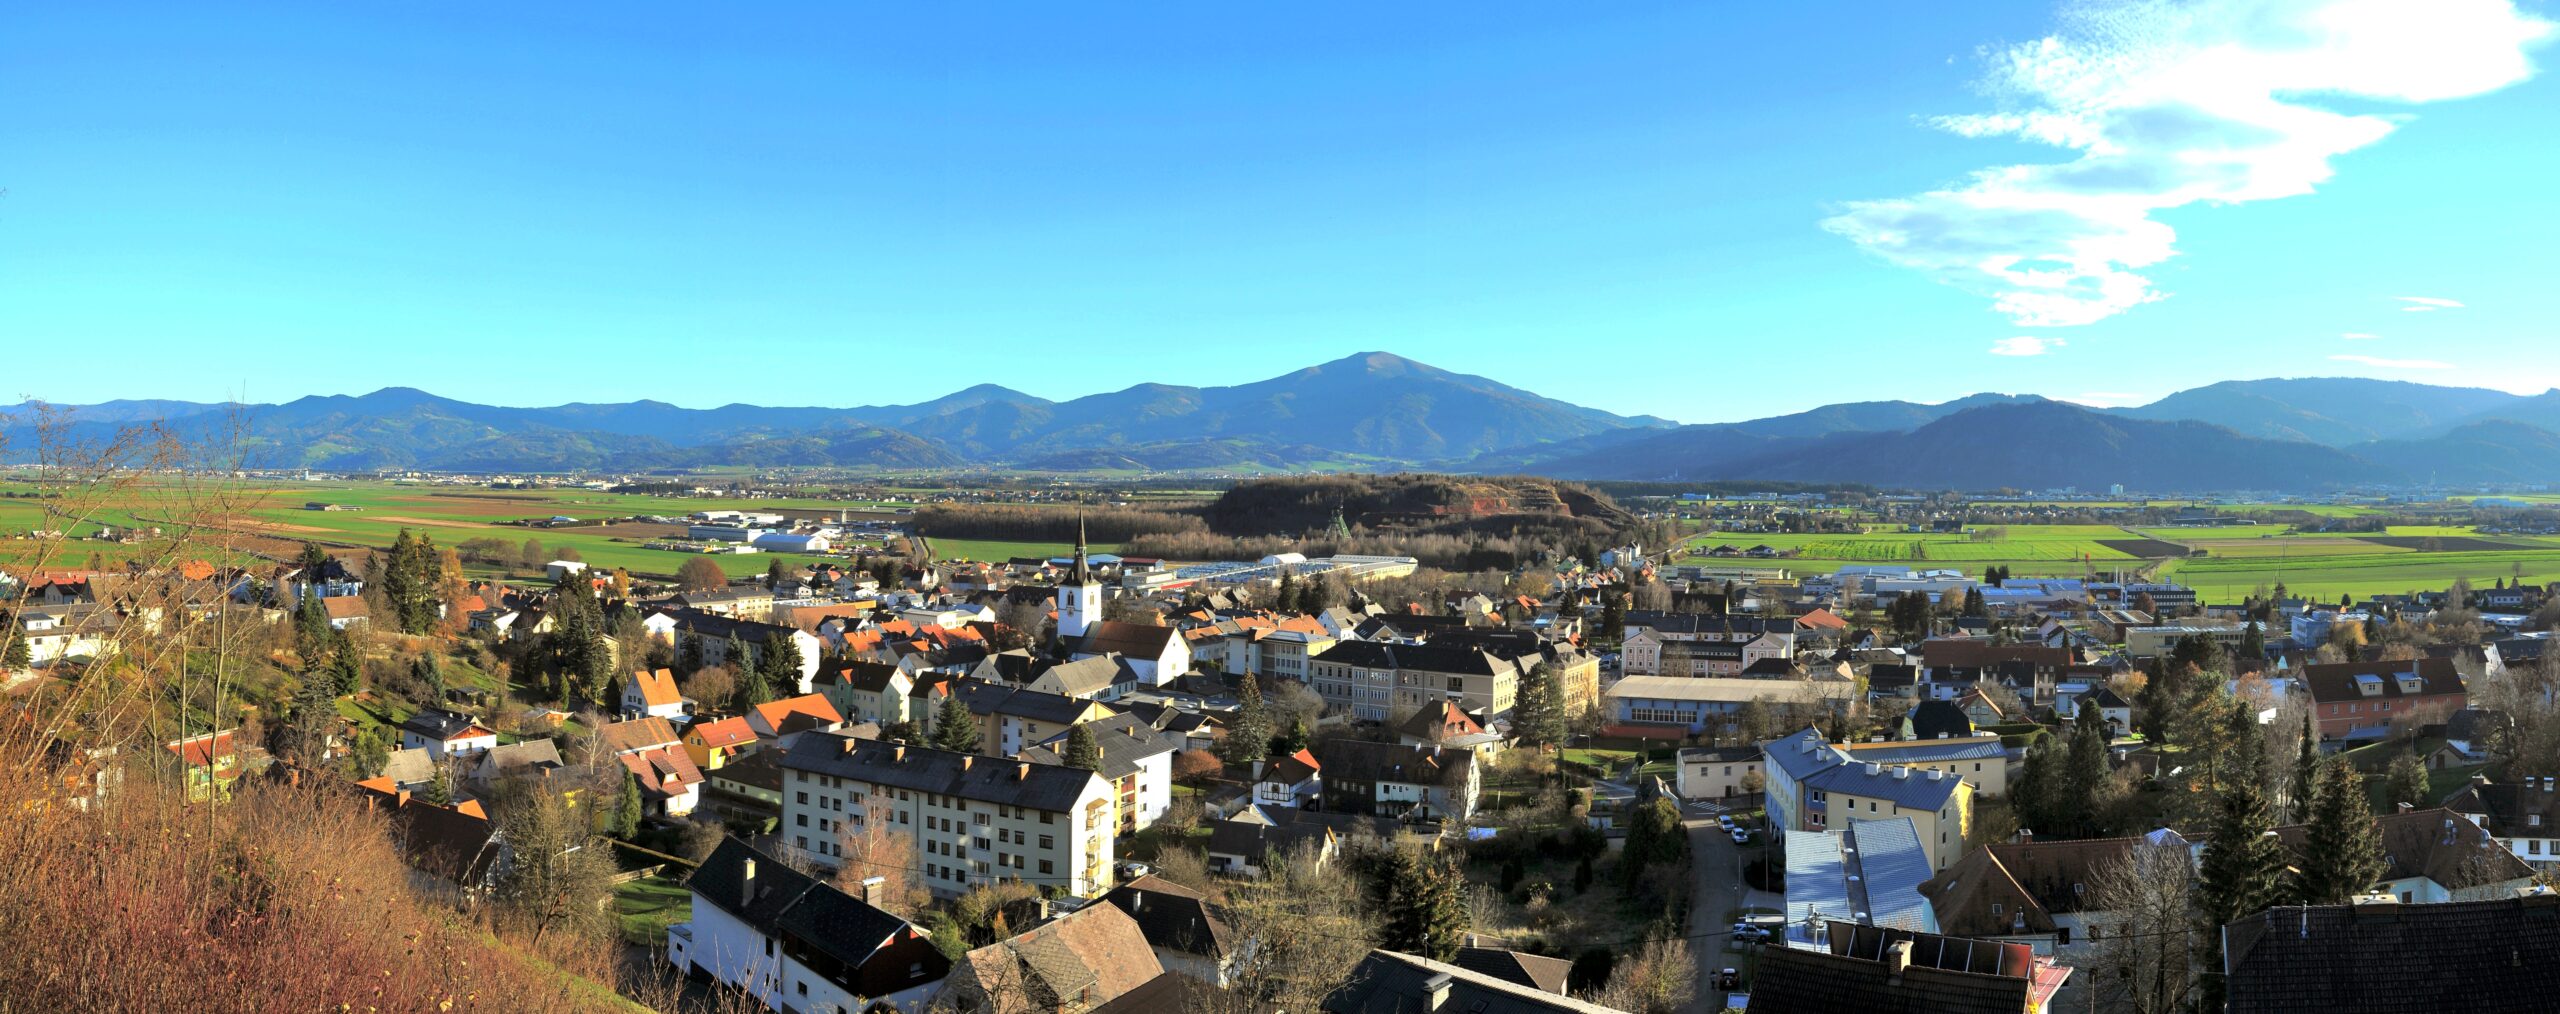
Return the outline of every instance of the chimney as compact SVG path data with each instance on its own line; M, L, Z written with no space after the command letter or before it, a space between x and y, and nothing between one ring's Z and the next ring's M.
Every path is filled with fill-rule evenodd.
M1031 762L1024 761L1017 764L1017 781L1027 781L1028 776L1032 766Z
M752 904L755 896L755 881L757 870L756 859L749 858L744 860L740 879L741 889L740 903L742 907Z
M969 770L974 759L973 755L963 754L961 758L960 766L964 772Z
M2406 802L2400 802L2396 804L2396 813L2406 814L2413 811L2413 804Z
M1945 779L1947 772L1940 769L1930 769L1928 772L1928 778L1933 781L1942 781Z
M1882 765L1874 762L1869 762L1864 765L1865 774L1872 776L1881 774L1882 770Z
M1910 940L1895 940L1887 946L1883 956L1891 983L1899 984L1910 962L1912 945Z
M893 748L893 762L902 762L904 757L905 745L899 744Z
M880 892L884 889L886 877L882 876L874 876L865 879L859 883L861 901L868 905L878 906Z
M1449 1002L1453 978L1449 973L1435 973L1422 985L1426 996L1425 1011L1437 1012Z
M1908 780L1911 771L1910 767L1898 766L1893 769L1895 779L1900 780Z
M859 740L850 736L838 737L842 753L849 755L853 753Z

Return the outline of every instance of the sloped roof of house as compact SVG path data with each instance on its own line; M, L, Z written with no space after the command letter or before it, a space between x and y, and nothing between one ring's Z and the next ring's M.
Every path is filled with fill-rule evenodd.
M1436 743L1467 736L1482 735L1485 728L1450 701L1441 699L1416 710L1395 729L1400 735L1419 738Z
M831 727L842 724L843 717L822 694L806 694L768 702L754 706L753 712L767 728L773 729L778 736L807 729Z
M168 744L166 748L181 758L183 763L189 766L202 767L214 766L218 760L237 755L236 730L226 730L216 733L201 734Z
M1451 963L1478 974L1560 996L1568 994L1568 977L1572 963L1568 960L1491 947L1468 946L1460 949Z
M636 777L644 794L660 797L677 796L698 785L705 779L684 749L670 744L616 755L616 759Z
M493 823L484 816L411 798L399 803L389 816L394 838L408 862L418 869L446 881L467 885L481 883L498 857Z
M800 872L736 837L726 838L686 881L698 903L708 902L765 935L796 944L795 950L822 954L848 973L860 970L861 985L877 994L893 993L943 977L950 962L929 948L915 949L914 960L866 969L872 958L895 943L921 935L913 926L836 888ZM842 974L842 980L854 980L855 974Z
M546 737L537 737L510 744L502 744L492 748L481 759L479 771L500 777L530 768L557 768L564 765L554 740Z
M2315 664L2302 666L2301 677L2313 700L2319 703L2358 701L2367 698L2360 685L2378 685L2377 697L2390 700L2405 696L2458 695L2465 693L2464 683L2452 660L2443 658L2424 658L2411 660ZM2414 694L2406 693L2399 684L2402 676L2415 676L2422 687Z
M2277 907L2226 926L2230 968L2225 1009L2235 1012L2318 1011L2334 1014L2380 1014L2407 1011L2514 1011L2542 1009L2560 992L2560 894L2439 904Z
M680 743L680 738L666 719L652 716L605 724L598 731L598 743L607 751L618 754Z
M417 712L401 724L402 729L439 742L463 738L493 736L493 732L478 725L475 719L468 715L439 708L430 707Z
M1085 1003L1107 1003L1159 977L1164 970L1138 923L1117 905L1091 905L1015 936L968 952L953 967L949 980L963 991L988 1000L996 1014L1046 1009L1079 997Z
M986 802L1059 812L1072 808L1100 779L1094 772L1057 765L978 756L881 741L857 739L837 733L815 733L800 738L781 761L784 768L853 779L859 781Z
M1371 951L1351 972L1346 981L1323 1000L1322 1009L1333 1014L1426 1014L1445 1011L1464 1011L1482 1014L1620 1014L1610 1008L1555 994L1458 965L1438 962L1422 956L1380 949ZM1446 1000L1435 1003L1433 994L1445 989Z
M727 748L755 741L756 737L752 727L744 716L733 716L707 722L698 722L688 727L685 737L687 741L711 749Z
M670 669L661 668L654 671L646 670L634 670L634 685L639 690L646 705L653 708L680 704L682 699Z
M1157 659L1179 636L1179 632L1167 626L1105 620L1086 630L1080 651L1099 654L1114 653L1147 659Z
M334 596L322 598L321 603L328 617L333 620L343 620L369 617L369 608L364 600L359 596Z
M2490 837L2486 830L2450 809L2432 808L2377 816L2375 820L2386 865L2378 880L2394 880L2423 877L2451 891L2531 877L2533 869ZM2299 855L2308 845L2308 828L2304 825L2286 825L2274 830L2287 849Z
M1329 780L1362 783L1392 783L1457 787L1464 785L1473 769L1474 755L1472 751L1339 739L1323 742L1311 749Z
M1153 874L1118 885L1102 899L1124 911L1135 921L1150 944L1221 961L1233 953L1232 929L1210 906L1203 894Z
M1751 1009L1756 1012L1881 1012L1885 1014L2019 1014L2031 1009L2037 995L2059 987L2058 977L2040 991L2039 972L2027 945L1886 930L1832 921L1829 951L1774 946L1761 949L1753 980ZM1897 939L1911 942L1910 963L1897 972L1882 959L1882 948Z
M1081 698L1102 692L1121 682L1126 669L1122 656L1115 654L1102 654L1054 665L1039 675L1055 677L1065 696Z
M1102 759L1098 771L1103 777L1116 780L1138 772L1143 760L1181 750L1181 737L1162 733L1135 715L1116 715L1078 725L1094 735ZM1034 762L1064 764L1065 741L1073 734L1070 730L1024 750L1021 756Z

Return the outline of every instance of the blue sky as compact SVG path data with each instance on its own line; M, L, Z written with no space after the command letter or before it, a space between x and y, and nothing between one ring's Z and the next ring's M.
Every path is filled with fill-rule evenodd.
M767 5L748 15L691 6L469 4L27 9L1 34L0 397L283 400L399 384L505 405L630 400L848 405L920 400L983 381L1060 399L1146 381L1224 385L1376 348L1615 411L1715 422L1851 400L2023 391L2121 404L2224 378L2352 374L2535 391L2560 384L2560 287L2552 284L2560 121L2548 7L2494 0L2236 2L2063 8L2048 3L1165 5Z

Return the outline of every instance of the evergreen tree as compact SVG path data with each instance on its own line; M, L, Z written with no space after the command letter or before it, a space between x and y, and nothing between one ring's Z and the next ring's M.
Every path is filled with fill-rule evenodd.
M427 802L437 805L449 805L452 801L451 777L447 768L440 764L435 769L434 776L418 795Z
M330 559L325 549L313 542L304 542L297 561L298 568L308 572L315 572L326 565ZM310 573L305 575L306 582L317 578L317 573Z
M2391 763L2386 773L2385 792L2387 803L2395 808L2402 803L2416 807L2426 807L2432 802L2428 798L2429 774L2413 749L2401 751Z
M2211 838L2200 859L2197 901L2208 941L2219 941L2219 928L2282 902L2285 892L2284 876L2289 857L2281 843L2269 834L2274 824L2272 811L2260 786L2262 779L2255 765L2243 764L2248 770L2239 771L2220 795L2211 826Z
M776 631L768 634L759 657L759 668L775 693L783 693L786 686L792 695L799 692L804 660L796 642L789 632Z
M429 633L437 618L435 612L438 568L435 550L431 541L414 536L403 527L379 569L379 578L385 598L392 608L393 620L402 632L416 634Z
M678 634L679 644L678 663L684 675L689 677L705 667L701 638L688 628Z
M307 662L317 659L320 652L326 649L330 642L331 628L315 587L309 582L301 586L300 600L296 603L294 621L297 651Z
M1307 748L1312 742L1312 733L1303 715L1292 715L1289 727L1278 737L1274 739L1271 745L1271 754L1281 756L1287 756Z
M423 688L430 702L440 705L445 699L446 688L442 668L431 652L422 655L412 663L412 680Z
M2307 709L2303 715L2302 730L2292 778L2290 811L2296 823L2306 823L2315 799L2318 764L2318 737L2310 714Z
M1270 734L1270 724L1256 677L1248 672L1239 678L1240 712L1219 746L1221 755L1230 764L1242 765L1262 760L1267 756Z
M1070 728L1062 753L1064 762L1067 766L1097 772L1102 759L1099 745L1090 728L1082 723Z
M750 654L742 641L733 631L726 639L723 664L741 675L742 679L749 672L756 671L756 667L751 663Z
M6 623L5 628L0 628L0 670L23 670L32 664L30 649L14 620Z
M336 633L329 660L329 672L332 685L338 695L342 696L356 693L362 686L360 660L350 637L342 631Z
M2054 735L2037 736L2027 749L2019 777L2010 787L2009 796L2013 811L2023 827L2045 836L2059 835L2063 830L2058 821L2056 797L2060 791L2066 757L2064 748L2056 746Z
M2261 624L2253 619L2245 626L2239 652L2240 657L2252 663L2263 663L2266 658L2266 644Z
M1384 946L1390 949L1421 955L1437 961L1453 961L1471 924L1460 875L1454 865L1442 861L1426 860L1417 864L1412 876L1404 878L1394 892L1394 900L1387 914Z
M608 816L609 825L606 831L610 836L626 840L632 840L639 830L644 811L644 803L640 787L635 775L626 769L615 807Z
M1568 718L1562 683L1551 663L1539 662L1526 673L1517 688L1512 716L1512 730L1524 743L1543 746L1563 743L1567 733Z
M1602 607L1595 636L1603 640L1617 640L1623 636L1626 611L1623 596L1615 586L1602 589Z
M2063 811L2047 818L2059 817L2062 825L2080 837L2100 832L2098 816L2092 809L2109 772L2106 738L2092 726L2083 725L2075 728L2069 747L2060 790L2054 801L2056 810Z
M760 668L749 667L737 670L732 704L733 710L743 713L759 705L772 701L775 695L773 689Z
M937 709L930 735L930 742L933 747L948 751L973 754L977 752L981 739L981 733L974 715L964 701L956 694L945 697Z
M2298 900L2305 904L2345 904L2370 887L2383 868L2376 824L2370 811L2361 777L2348 760L2340 756L2321 766L2316 782L2298 888Z

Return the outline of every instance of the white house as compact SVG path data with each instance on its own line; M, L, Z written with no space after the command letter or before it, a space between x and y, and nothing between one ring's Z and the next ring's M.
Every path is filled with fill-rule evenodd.
M692 896L690 920L669 927L667 957L681 975L696 972L753 995L771 1009L816 1014L862 1014L882 1008L911 1013L922 1009L947 975L951 962L935 948L926 932L826 883L808 876L735 837L725 840L686 882Z
M670 669L636 670L631 680L624 684L621 711L626 717L641 716L674 719L684 715L683 702Z
M497 746L497 733L480 725L471 716L430 706L412 716L401 725L401 749L425 749L430 757L437 760L474 757Z

